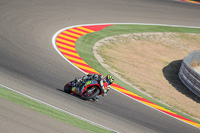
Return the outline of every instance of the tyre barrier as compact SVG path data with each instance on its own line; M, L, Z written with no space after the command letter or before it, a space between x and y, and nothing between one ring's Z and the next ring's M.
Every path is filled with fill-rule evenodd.
M179 77L180 79L183 83L188 89L199 97L200 97L200 73L196 72L192 67L199 65L200 65L200 51L193 51L195 52L191 52L188 56L184 57L183 61L181 65L179 73Z

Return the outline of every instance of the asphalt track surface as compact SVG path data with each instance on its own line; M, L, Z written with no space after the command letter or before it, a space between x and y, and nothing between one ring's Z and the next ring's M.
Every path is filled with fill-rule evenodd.
M96 103L85 101L70 95L66 94L62 91L64 84L76 77L84 75L61 57L52 46L52 36L59 30L66 27L82 24L101 23L153 23L177 25L194 26L200 27L200 7L199 5L169 0L105 0L98 1L90 0L39 0L0 0L0 83L8 87L16 89L16 90L53 105L115 130L119 132L160 132L171 133L186 132L195 133L200 132L198 128L192 126L177 120L137 102L113 90L106 97L102 98ZM4 126L5 131L10 131L11 122ZM53 120L46 124L57 123ZM2 103L0 110L2 111L4 107ZM4 121L1 116L0 122ZM59 124L58 125L54 127L59 129ZM14 111L11 107L9 111ZM39 128L30 126L30 128ZM1 127L0 131L4 130ZM56 132L62 132L58 130ZM15 131L16 126L13 131Z

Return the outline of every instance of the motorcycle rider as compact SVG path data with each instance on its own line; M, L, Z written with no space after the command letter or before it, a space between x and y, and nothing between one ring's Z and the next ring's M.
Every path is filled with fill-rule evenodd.
M104 77L100 74L95 73L95 74L90 73L86 75L85 75L81 78L77 79L76 77L72 83L73 86L75 86L79 84L80 85L78 86L82 86L80 84L82 84L86 83L86 81L92 80L96 80L98 81L100 85L103 90L103 96L107 95L108 90L109 92L110 86L114 81L114 80L113 76L109 74L105 77L103 78ZM82 91L82 87L79 88L81 89L80 92ZM98 99L99 99L98 95L97 98Z

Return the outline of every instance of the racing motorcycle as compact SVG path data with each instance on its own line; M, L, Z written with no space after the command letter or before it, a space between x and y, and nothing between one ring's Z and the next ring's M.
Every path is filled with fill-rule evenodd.
M72 93L72 94L77 96L84 100L90 100L90 99L94 101L98 101L98 97L96 96L101 95L103 95L103 90L98 80L96 80L92 79L94 80L89 80L84 82L80 81L80 82L74 84L74 80L68 83L64 86L64 92L68 93ZM106 90L108 89L108 85L106 84L104 84L104 86Z

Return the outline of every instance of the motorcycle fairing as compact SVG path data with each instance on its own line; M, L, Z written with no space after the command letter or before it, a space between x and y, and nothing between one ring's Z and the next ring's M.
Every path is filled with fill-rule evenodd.
M85 85L81 86L82 87L81 91L82 90L81 94L85 91L87 90L85 89L91 86L99 86L100 87L98 83L98 81L94 80L90 80L86 82ZM76 95L80 93L79 91L81 90L77 90L77 88L76 87L72 87L72 89L71 90L74 95ZM77 93L77 91L78 91L78 92Z
M76 95L76 87L72 87L72 89L71 90L74 95Z
M91 81L87 81L85 84L85 88L87 85L97 85L99 83L95 80L89 80Z
M98 81L94 80L90 80L86 82L84 86L84 89L82 89L82 93L81 91L82 94L85 89L86 91L86 87L87 88L91 86L98 86L100 89L100 84L99 86Z

